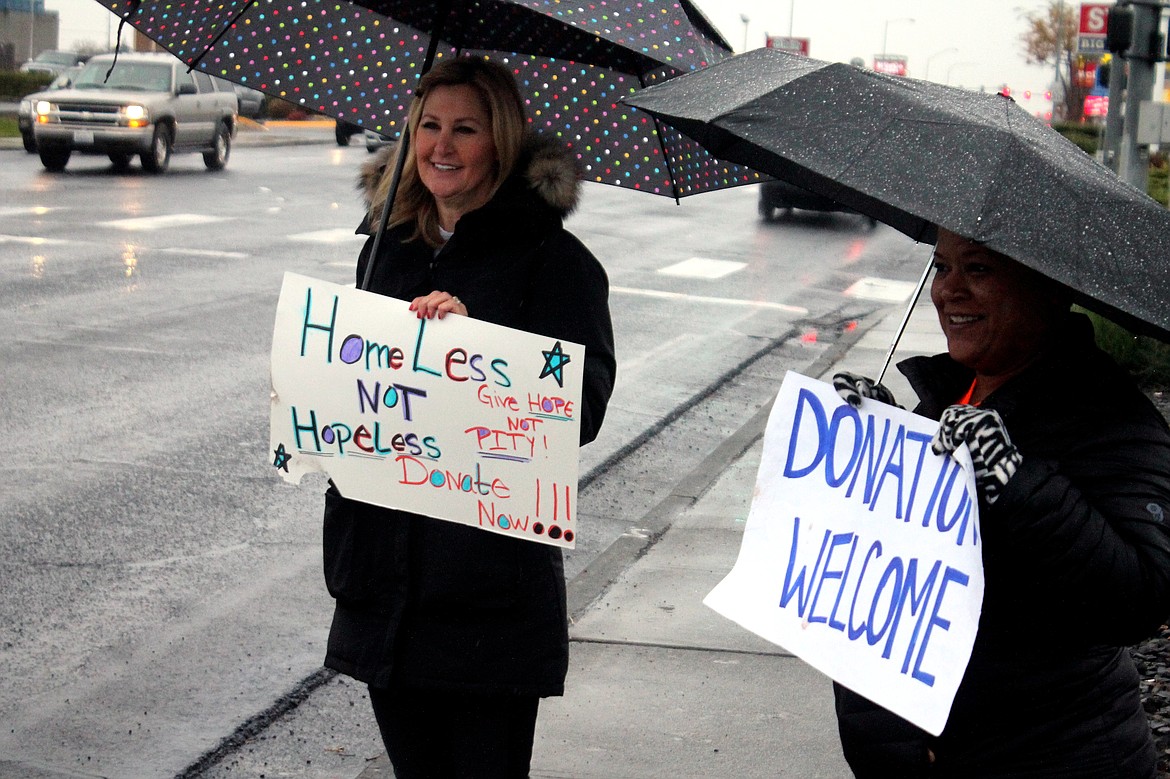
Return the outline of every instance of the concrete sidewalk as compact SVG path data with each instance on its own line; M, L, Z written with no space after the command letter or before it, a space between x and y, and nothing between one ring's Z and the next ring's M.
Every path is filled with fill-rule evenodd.
M703 464L681 478L672 494L644 518L646 540L622 539L569 583L571 654L565 697L542 701L532 764L532 777L587 779L715 777L847 777L851 775L839 749L830 680L781 648L759 638L702 605L702 599L732 567L737 557L751 499L771 396L760 395L758 407L744 410L745 425ZM876 377L904 312L897 311L873 323L863 323L846 350L827 353L809 373L827 381L839 369ZM894 358L946 351L927 292L923 292ZM751 378L775 392L791 362L778 353L753 365ZM892 365L885 382L904 405L913 406L914 394ZM383 779L394 775L384 754L367 766L358 779ZM596 575L594 568L622 568L615 576Z

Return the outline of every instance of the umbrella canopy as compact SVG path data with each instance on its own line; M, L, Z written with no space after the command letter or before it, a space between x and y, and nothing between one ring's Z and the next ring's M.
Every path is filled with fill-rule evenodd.
M915 239L933 243L937 225L984 244L1035 269L1070 288L1081 303L1131 327L1170 340L1170 211L1128 184L1004 96L978 93L760 48L646 89L622 101L663 119L720 158L743 164L829 197L888 224Z
M544 0L196 0L98 0L106 7L181 59L198 69L394 138L401 134L413 88L433 57L483 53L512 66L536 129L560 135L579 157L587 179L677 197L760 180L756 174L713 159L701 146L659 126L653 117L616 105L618 99L649 83L703 66L730 54L730 46L689 0L596 0L586 5Z

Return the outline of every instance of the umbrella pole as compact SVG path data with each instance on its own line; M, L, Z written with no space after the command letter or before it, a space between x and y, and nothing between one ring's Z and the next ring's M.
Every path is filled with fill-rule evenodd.
M674 176L673 167L665 139L664 131L665 129L664 124L659 120L657 116L651 116L653 121L664 163L666 167L671 184L672 194L677 205L681 205L679 188ZM638 77L640 89L646 87L644 76L639 72Z
M246 12L255 4L256 0L248 0L248 2L229 20L227 24L223 25L213 40L205 46L204 50L189 64L187 71L189 73L198 66L204 58L220 41L231 29Z
M359 288L368 291L383 235L386 229L399 186L401 175L410 146L409 122L403 129L396 155L396 161L387 195L366 266L365 272ZM436 25L431 34L427 52L420 72L420 76L428 72L433 64L439 43L451 5L451 0L439 4L436 16Z
M904 333L910 317L918 301L934 263L934 251L932 250L930 257L919 280L903 317L886 354L881 370L876 379L876 383L881 383L889 366L898 343Z

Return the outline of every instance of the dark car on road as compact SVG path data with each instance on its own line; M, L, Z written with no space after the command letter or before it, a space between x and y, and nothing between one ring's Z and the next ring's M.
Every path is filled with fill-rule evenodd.
M814 193L786 181L772 180L760 184L758 208L760 216L766 221L773 221L778 210L790 214L794 209L823 212L836 212L856 214L854 210L825 196ZM877 221L870 217L865 217L871 226L875 226Z
M265 93L239 84L233 86L238 99L238 110L239 116L258 121L263 119L267 116L268 104L268 98Z
M73 52L54 50L46 50L39 53L32 59L23 63L18 70L23 72L49 74L53 76L59 75L67 69L85 63L88 58L80 54Z
M351 138L355 135L360 135L364 133L363 128L356 124L351 123L344 120L338 119L335 126L335 139L338 146L348 146Z

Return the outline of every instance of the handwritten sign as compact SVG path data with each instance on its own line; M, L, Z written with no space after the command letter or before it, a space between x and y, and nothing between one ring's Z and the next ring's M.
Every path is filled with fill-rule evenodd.
M936 735L942 731L971 653L982 603L983 581L977 502L969 454L964 446L952 457L933 455L929 444L938 423L897 408L866 399L859 410L844 403L830 385L788 372L769 417L755 492L739 555L732 572L704 599L705 604L767 640L782 646L837 681Z
M306 472L326 472L344 496L364 502L419 513L529 540L564 547L574 546L581 381L584 347L456 315L431 320L419 319L402 301L289 273L285 275L275 321L271 363L272 377L271 431L272 465L285 480L296 484Z

